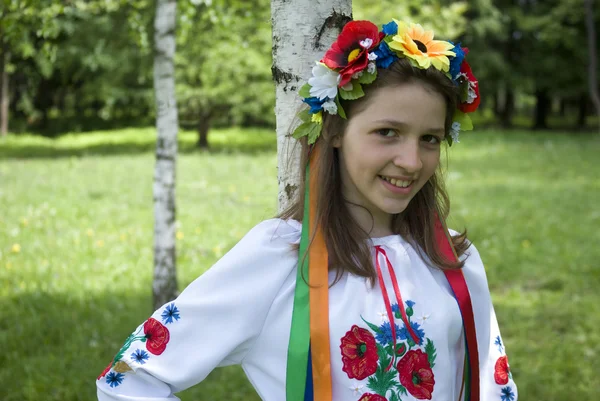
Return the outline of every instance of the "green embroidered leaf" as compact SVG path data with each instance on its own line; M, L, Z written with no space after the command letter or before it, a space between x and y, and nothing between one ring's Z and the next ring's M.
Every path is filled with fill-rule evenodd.
M313 87L307 83L306 84L302 86L298 93L300 97L307 98L311 97L310 93L310 89Z
M401 319L402 317L400 311L398 311L400 310L396 311L394 315L396 319Z
M386 348L377 343L377 351L380 362L381 365L385 365L386 366L386 368L389 363L389 359L390 359L388 354L389 352Z
M298 117L304 122L311 122L311 115L309 109L305 109L298 114Z
M392 392L392 396L389 399L389 401L400 401L400 399L397 394L398 393Z
M379 327L373 324L368 322L361 317L361 318L371 329L372 330L376 332L381 334L382 332L379 328Z
M408 395L408 393L405 387L400 384L397 384L396 387L397 388L399 393L403 395Z
M409 348L411 348L415 346L417 344L413 341L412 336L408 336L407 341Z
M313 122L304 122L296 128L292 136L296 139L299 139L304 136L308 136L308 144L314 143L320 134L321 126L320 124Z
M358 83L363 84L369 84L373 82L376 79L377 75L377 70L374 71L374 73L369 73L365 68L362 75L357 79Z
M414 316L413 315L414 312L412 307L408 307L406 310L406 313L408 317Z
M382 369L378 369L378 371L373 375L368 378L367 387L381 396L385 397L388 390L393 388L397 383L395 380L397 374L395 369L391 369L386 372Z
M354 100L364 96L364 93L361 85L357 81L353 81L355 82L352 82L352 88L350 91L346 91L341 88L340 87L339 94L342 99L349 100Z
M427 338L427 342L425 348L425 350L428 356L428 361L432 369L435 365L436 351L434 344L429 338Z
M345 111L342 106L339 100L339 96L336 96L335 99L335 104L337 105L338 111L338 115L344 119L348 119L347 118Z

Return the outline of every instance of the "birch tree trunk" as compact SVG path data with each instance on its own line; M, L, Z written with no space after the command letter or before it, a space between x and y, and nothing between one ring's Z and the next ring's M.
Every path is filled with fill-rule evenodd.
M154 266L153 289L153 304L155 309L177 296L176 262L175 233L176 221L175 189L178 119L175 95L174 63L176 15L176 0L157 0L154 27L155 52L154 57L154 81L157 116L156 124L157 130L156 160L153 189L155 221L154 232Z
M588 39L588 55L589 59L588 74L588 82L590 95L596 110L596 114L598 118L598 131L600 134L600 95L598 91L597 61L598 55L596 41L596 36L594 20L593 0L585 0L585 11L586 27Z
M308 80L315 61L320 60L346 23L352 19L352 0L329 0L325 1L303 0L271 0L273 60L272 72L276 87L276 103L275 107L277 134L279 201L279 210L284 210L294 198L299 183L297 179L300 167L300 146L294 146L297 142L291 135L295 116L302 102L296 91Z
M0 136L5 137L8 131L9 113L9 79L8 64L9 66L11 56L8 47L8 45L4 44L2 50L0 72L1 76L0 80Z

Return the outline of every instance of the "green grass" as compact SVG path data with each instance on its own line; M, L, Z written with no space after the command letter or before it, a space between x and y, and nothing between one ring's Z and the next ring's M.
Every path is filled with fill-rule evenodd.
M0 401L63 401L96 399L94 380L133 329L151 313L152 238L153 222L152 190L154 131L150 129L91 133L52 140L28 136L12 137L0 143ZM514 375L522 400L595 400L600 391L600 230L600 139L590 134L507 132L484 131L465 135L463 141L449 150L448 186L454 206L449 226L459 229L466 225L486 264L490 286ZM212 133L213 153L194 151L194 133L184 132L180 138L177 185L179 237L177 250L180 288L186 285L212 265L253 226L276 212L277 191L275 137L270 132L226 130ZM183 401L234 400L259 400L238 367L215 370L205 382L180 394Z

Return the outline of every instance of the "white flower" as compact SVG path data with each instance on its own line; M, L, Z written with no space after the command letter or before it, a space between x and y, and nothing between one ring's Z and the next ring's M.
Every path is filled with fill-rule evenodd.
M472 104L477 97L475 89L476 86L476 82L470 81L469 80L468 90L468 94L466 102L469 104Z
M373 42L374 41L370 38L367 38L359 42L360 46L366 49L368 49L372 46Z
M337 114L338 109L336 103L332 100L328 100L322 104L323 109L329 113L334 115Z
M460 143L459 138L459 133L461 128L461 124L458 122L453 122L450 129L450 134L452 138L453 142Z
M376 64L372 62L371 61L368 65L367 69L370 74L371 74L375 73L376 69Z
M358 396L364 393L363 392L364 385L359 382L354 381L356 382L351 383L353 384L349 387L352 392L353 392L353 396Z
M420 325L423 326L428 319L430 318L431 314L422 314L421 317L417 318L417 321L418 319Z
M335 98L337 94L337 88L340 78L339 73L329 69L323 63L316 62L316 64L312 69L312 77L307 81L311 87L310 90L310 95L324 101L325 98Z
M368 53L368 58L370 61L374 61L378 58L377 54L373 53Z
M352 75L352 79L356 79L360 78L363 74L363 71L359 71L357 72Z
M378 312L378 314L381 318L382 323L388 321L388 316L386 311L382 311Z

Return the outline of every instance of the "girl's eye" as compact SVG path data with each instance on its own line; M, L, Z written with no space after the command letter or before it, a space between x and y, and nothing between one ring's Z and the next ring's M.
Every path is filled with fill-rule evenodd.
M396 131L395 131L392 129L381 129L376 131L377 134L384 137L389 137L396 136Z
M426 135L421 138L424 140L424 141L430 144L440 144L442 141L442 139L437 136L433 135Z

